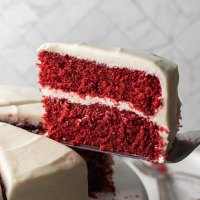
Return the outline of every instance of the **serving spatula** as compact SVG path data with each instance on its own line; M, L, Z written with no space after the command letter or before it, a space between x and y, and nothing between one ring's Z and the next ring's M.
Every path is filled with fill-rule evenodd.
M197 131L190 131L183 133L179 133L177 134L174 142L172 148L168 154L168 158L166 161L166 162L173 163L179 162L184 159L196 149L200 144L200 130L195 130ZM71 147L76 148L94 151L99 152L106 153L114 155L126 157L130 157L134 159L141 159L145 160L145 158L136 155L130 154L132 155L128 155L121 153L116 153L104 151L99 150L98 147L87 145L74 146L68 143L66 145Z

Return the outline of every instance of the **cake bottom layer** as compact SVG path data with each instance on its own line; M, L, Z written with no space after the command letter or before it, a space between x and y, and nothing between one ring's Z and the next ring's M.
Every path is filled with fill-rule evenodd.
M153 161L157 161L161 157L163 157L163 149L165 145L159 131L161 130L156 124L132 112L128 111L121 111L114 107L110 107L100 104L83 105L74 103L71 103L65 99L52 98L48 97L44 97L43 101L46 112L44 116L44 128L50 138L63 143L69 142L74 145L91 145L99 148L99 150L120 153L131 154L141 156Z

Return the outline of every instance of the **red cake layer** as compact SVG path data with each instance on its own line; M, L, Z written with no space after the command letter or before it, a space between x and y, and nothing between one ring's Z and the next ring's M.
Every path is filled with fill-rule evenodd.
M106 64L99 64L94 61L90 61L82 59L67 55L61 55L57 53L53 53L45 51L39 53L38 57L41 63L37 65L40 67L39 80L40 84L43 88L47 86L53 89L59 89L65 92L75 92L83 97L89 94L92 98L97 96L103 98L107 97L112 99L116 101L124 101L132 103L133 107L147 115L153 116L156 112L162 105L162 101L161 96L162 91L159 79L156 76L148 74L143 71L134 70L130 70L126 68L120 68L116 66L112 68L108 68Z
M74 145L79 145L81 144L97 146L101 150L112 152L122 152L126 154L133 154L145 157L150 160L157 160L162 151L161 149L164 145L160 136L159 133L160 128L155 124L145 119L130 111L121 111L114 107L113 108L99 104L93 104L89 106L77 104L73 104L64 99L45 97L43 101L46 112L44 116L44 129L48 132L50 137L57 141L60 141L61 143L70 142Z

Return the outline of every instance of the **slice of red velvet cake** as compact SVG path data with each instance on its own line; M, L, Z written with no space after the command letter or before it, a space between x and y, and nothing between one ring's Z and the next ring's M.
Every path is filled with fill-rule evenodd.
M138 51L134 52L118 48L101 48L84 44L69 44L49 43L41 46L38 50L39 67L40 71L39 76L39 83L44 96L43 101L44 107L46 112L44 116L44 127L49 137L54 139L63 143L69 142L74 145L91 145L97 147L101 150L105 151L137 155L147 158L149 160L163 162L166 158L168 149L170 149L179 125L180 103L177 92L178 78L178 70L175 64L165 59L150 53Z

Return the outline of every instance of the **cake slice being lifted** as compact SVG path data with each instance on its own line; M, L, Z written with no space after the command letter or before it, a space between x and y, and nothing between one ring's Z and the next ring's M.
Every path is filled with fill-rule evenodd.
M69 142L74 145L92 145L104 151L137 155L147 158L149 160L162 162L165 160L174 140L179 125L180 109L180 103L177 92L178 80L178 70L175 64L165 59L150 53L138 51L134 52L118 48L103 48L82 44L69 44L49 43L41 46L38 50L39 68L40 68L39 79L40 86L44 96L43 101L46 112L44 116L44 127L47 132L49 137L54 139L63 143Z
M0 184L2 192L0 195L0 200L2 195L4 200L40 200L38 199L47 200L88 200L87 174L87 166L83 159L73 150L46 137L33 134L20 128L4 123L0 122Z

